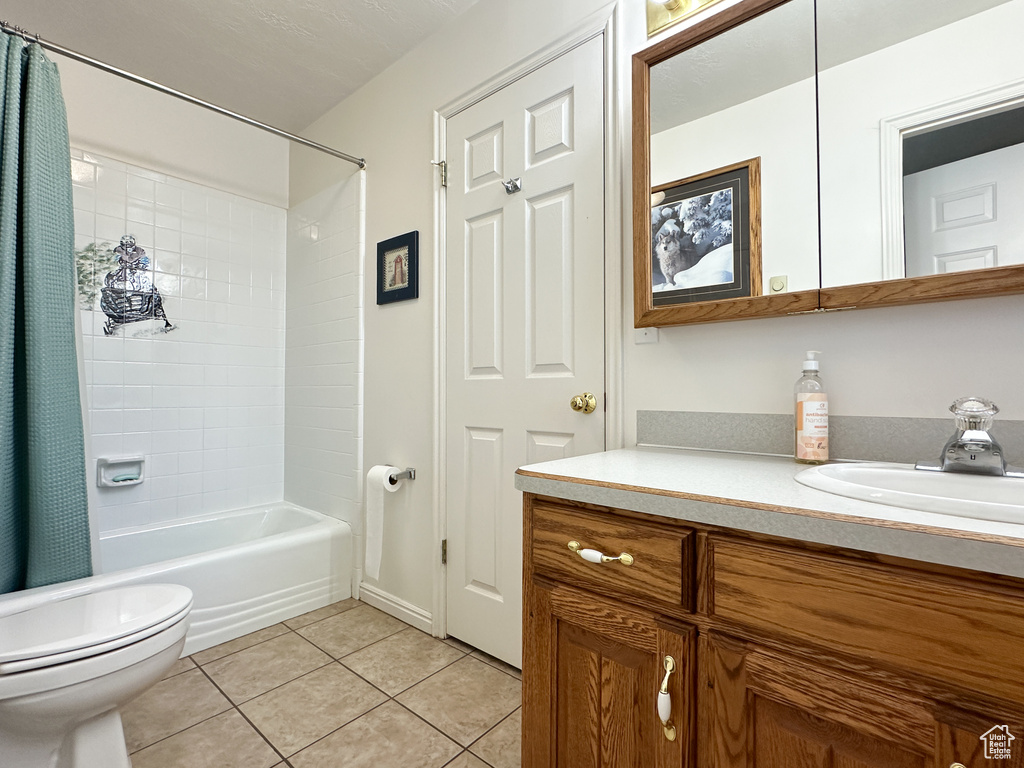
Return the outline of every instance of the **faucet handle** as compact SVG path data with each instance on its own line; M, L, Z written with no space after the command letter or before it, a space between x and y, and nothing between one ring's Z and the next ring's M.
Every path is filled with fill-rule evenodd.
M998 407L991 401L984 398L969 396L957 399L948 409L955 415L957 428L962 431L974 430L987 431L992 427L993 418L999 411Z

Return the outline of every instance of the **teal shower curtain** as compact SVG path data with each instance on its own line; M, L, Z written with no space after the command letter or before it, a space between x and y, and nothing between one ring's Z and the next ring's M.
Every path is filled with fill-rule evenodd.
M0 31L0 219L0 593L91 575L91 562L83 431L75 335L76 289L70 157L66 115L56 66L46 58L40 46Z

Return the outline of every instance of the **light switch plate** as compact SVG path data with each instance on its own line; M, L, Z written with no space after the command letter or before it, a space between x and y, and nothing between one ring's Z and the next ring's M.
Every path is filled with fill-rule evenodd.
M769 293L774 294L786 292L788 288L788 276L784 275L770 277L768 281Z

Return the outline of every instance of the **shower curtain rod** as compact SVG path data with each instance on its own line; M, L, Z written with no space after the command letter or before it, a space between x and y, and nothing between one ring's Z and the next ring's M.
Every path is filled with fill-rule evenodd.
M0 29L7 33L20 36L27 42L35 42L43 48L139 84L218 113L270 133L357 165L361 169L365 168L365 159L359 158L269 125L132 73L51 42L18 26L0 20Z

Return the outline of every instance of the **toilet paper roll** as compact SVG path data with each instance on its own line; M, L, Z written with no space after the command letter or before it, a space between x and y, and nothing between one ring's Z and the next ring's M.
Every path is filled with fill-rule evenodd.
M374 465L367 474L367 493L365 539L365 573L375 579L379 578L383 541L384 503L385 493L393 493L402 487L404 480L392 482L391 477L402 470L390 465Z

